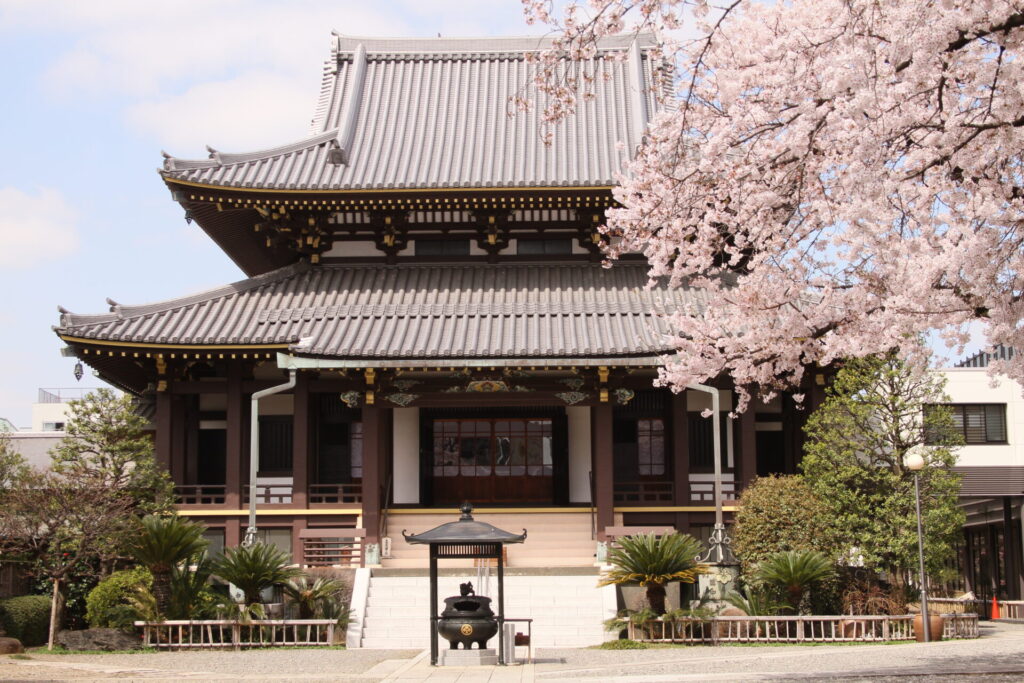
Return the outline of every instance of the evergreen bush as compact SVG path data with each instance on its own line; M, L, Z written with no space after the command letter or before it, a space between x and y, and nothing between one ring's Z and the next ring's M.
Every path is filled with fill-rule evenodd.
M135 567L130 569L115 572L99 583L88 595L86 602L86 619L91 628L128 628L136 618L136 612L132 602L137 596L140 588L150 589L154 578L146 567Z
M39 595L26 595L0 600L0 622L7 636L19 639L24 646L28 647L41 645L47 643L51 605L51 600L49 596Z

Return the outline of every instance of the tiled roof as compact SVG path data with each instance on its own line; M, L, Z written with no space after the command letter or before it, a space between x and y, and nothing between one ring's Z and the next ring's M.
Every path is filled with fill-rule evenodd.
M532 112L515 114L511 98L531 94L531 81L537 67L525 55L546 47L543 38L433 39L372 39L334 36L313 123L312 136L290 145L247 154L228 154L212 150L209 160L165 159L164 178L225 187L302 190L332 190L496 187L608 187L616 184L616 174L641 139L647 122L657 106L651 87L665 87L646 52L654 41L646 35L605 39L597 56L580 66L567 63L561 68L594 75L592 99L579 98L577 114L552 127L553 141L545 145L540 114L545 101L539 96ZM608 56L608 49L629 54L625 60Z
M303 355L356 359L460 359L509 358L520 359L653 357L671 350L665 338L668 328L658 315L685 307L699 314L706 307L706 296L700 290L647 288L646 265L620 263L608 270L596 264L511 265L311 266L302 263L205 293L162 303L136 307L114 304L112 313L97 315L63 314L57 332L64 336L124 342L188 345L236 345L291 344L292 350Z

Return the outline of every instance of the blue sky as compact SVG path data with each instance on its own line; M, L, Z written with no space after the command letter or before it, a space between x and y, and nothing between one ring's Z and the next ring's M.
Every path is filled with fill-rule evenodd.
M3 65L0 146L5 163L0 166L0 276L5 295L0 310L2 362L0 376L0 416L27 427L37 387L74 387L73 360L60 357L61 344L50 328L58 322L57 305L82 314L107 311L106 297L128 305L157 301L241 279L242 274L195 225L188 225L156 173L162 148L179 157L204 158L207 144L225 151L250 151L304 138L314 109L331 29L351 35L447 36L518 35L539 31L525 25L517 0L394 0L371 3L345 0L179 0L175 2L126 0L0 0L0 59ZM80 385L97 386L99 381L87 374Z
M107 296L125 305L159 301L241 279L242 274L196 225L188 225L157 174L161 150L186 158L205 158L207 144L226 152L252 151L300 139L308 133L332 28L349 35L448 36L521 35L541 30L525 25L517 0L384 0L374 3L345 0L176 0L0 0L0 58L3 64L0 137L0 282L5 293L0 310L2 365L0 375L0 416L27 427L37 388L74 386L73 360L60 357L61 344L50 328L58 322L57 304L78 313L105 313ZM80 385L95 386L100 382L87 374Z

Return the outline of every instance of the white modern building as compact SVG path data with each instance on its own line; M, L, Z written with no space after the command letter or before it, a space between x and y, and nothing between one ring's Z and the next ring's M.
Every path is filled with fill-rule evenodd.
M1024 589L1022 545L1022 506L1024 502L1024 389L1017 383L1005 377L992 378L987 371L993 359L1009 359L1014 356L1013 349L1000 348L993 354L981 352L942 372L947 380L946 390L954 410L954 418L961 427L966 445L960 451L956 469L963 474L961 502L967 513L962 561L968 587L981 597L990 598L994 591L1001 599L1021 599Z

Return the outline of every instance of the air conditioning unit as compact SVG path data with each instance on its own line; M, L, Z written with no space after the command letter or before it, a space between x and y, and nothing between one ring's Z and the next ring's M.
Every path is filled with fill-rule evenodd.
M392 539L389 537L383 537L381 540L381 559L390 559L392 550Z

